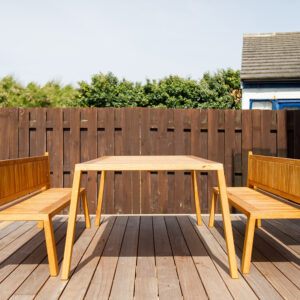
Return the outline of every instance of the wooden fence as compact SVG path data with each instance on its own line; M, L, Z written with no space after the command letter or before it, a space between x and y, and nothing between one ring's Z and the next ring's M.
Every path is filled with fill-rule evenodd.
M50 153L52 187L71 187L74 167L75 163L90 160L103 155L141 155L192 154L224 163L227 186L241 186L246 184L247 164L247 152L252 149L256 154L294 157L299 154L300 139L299 132L299 112L246 110L242 111L226 110L124 108L118 109L111 108L69 109L42 109L2 108L0 112L0 159L4 159L40 155L46 151ZM194 211L190 171L185 172L108 172L106 182L104 197L103 213L189 213ZM200 172L198 178L202 212L207 213L210 205L211 187L216 184L216 176L208 172ZM95 213L100 172L89 172L82 175L82 186L87 188L90 212Z

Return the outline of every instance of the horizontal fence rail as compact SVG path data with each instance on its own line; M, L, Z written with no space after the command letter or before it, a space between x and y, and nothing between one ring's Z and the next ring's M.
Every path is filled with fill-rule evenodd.
M75 164L105 155L169 155L190 154L224 163L227 186L245 186L247 178L247 153L251 150L256 154L299 158L300 140L300 112L292 111L228 110L169 109L147 108L64 108L42 109L2 108L0 112L0 159L4 159L40 155L47 151L50 155L51 183L53 187L71 187ZM102 213L191 213L195 212L190 171L184 172L107 172ZM217 184L215 175L211 172L199 172L198 177L199 192L202 212L207 213L210 207L211 189ZM95 213L101 172L90 172L82 174L82 186L87 188L90 213Z

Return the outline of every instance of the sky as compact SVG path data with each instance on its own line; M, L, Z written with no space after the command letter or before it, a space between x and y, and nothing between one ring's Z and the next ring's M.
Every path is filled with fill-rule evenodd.
M0 79L11 74L24 85L32 81L42 85L53 79L65 85L70 83L76 86L78 81L89 81L94 74L112 72L120 78L125 78L129 80L143 82L147 79L159 79L171 74L200 80L204 72L214 72L222 68L240 69L243 34L250 33L291 32L300 30L300 0L249 1L239 0L124 0L80 0L0 0Z

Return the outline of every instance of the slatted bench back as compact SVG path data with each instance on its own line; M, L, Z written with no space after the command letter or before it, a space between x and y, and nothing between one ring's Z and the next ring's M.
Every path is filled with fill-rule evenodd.
M295 202L300 204L300 160L294 159L283 158L266 156L257 155L253 155L252 152L249 152L248 159L248 186L255 186L261 189L274 194Z
M40 156L25 158L6 160L0 161L0 204L6 203L11 200L25 195L31 192L38 190L42 188L50 188L50 180L49 157L48 152L44 156Z

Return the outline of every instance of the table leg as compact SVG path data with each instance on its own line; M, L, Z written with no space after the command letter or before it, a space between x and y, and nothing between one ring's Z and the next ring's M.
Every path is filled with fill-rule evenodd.
M84 214L85 218L86 228L91 228L89 212L88 208L88 204L87 199L86 190L85 190L81 193L81 197L83 206Z
M191 171L192 175L193 186L194 194L194 196L195 204L197 220L197 225L200 226L202 225L201 215L201 211L199 198L198 189L197 181L196 172L195 170Z
M98 200L96 216L95 226L100 226L100 222L102 206L103 199L104 187L106 171L102 171L101 174L100 184L99 191Z
M218 183L219 187L219 193L222 212L223 221L227 250L229 265L230 274L232 278L238 278L238 273L236 259L234 243L233 236L231 220L230 216L229 205L227 195L225 177L223 167L221 170L217 170Z
M62 280L66 280L69 278L72 253L73 244L74 240L75 229L77 210L79 194L80 186L81 175L81 171L75 169L72 191L70 206L69 215L68 225L67 229L65 249L64 254L64 258L62 268L61 278Z

